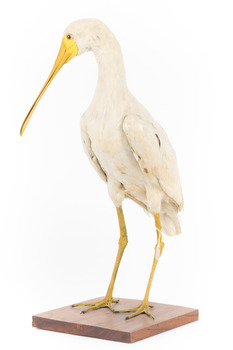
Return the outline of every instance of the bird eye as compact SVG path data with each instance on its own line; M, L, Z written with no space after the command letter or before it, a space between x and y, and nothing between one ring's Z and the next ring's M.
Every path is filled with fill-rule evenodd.
M73 37L69 34L67 36L68 41L69 40Z

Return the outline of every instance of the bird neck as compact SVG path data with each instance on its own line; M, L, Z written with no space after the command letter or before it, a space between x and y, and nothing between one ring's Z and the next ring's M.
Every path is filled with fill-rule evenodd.
M98 80L95 94L95 98L97 95L99 99L102 94L106 98L110 97L117 96L123 95L126 89L127 89L125 71L121 50L119 45L116 39L112 37L112 40L108 40L103 46L97 47L93 50L97 61L98 67Z

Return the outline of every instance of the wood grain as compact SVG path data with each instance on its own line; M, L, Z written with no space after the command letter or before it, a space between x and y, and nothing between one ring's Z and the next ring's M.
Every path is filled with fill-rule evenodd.
M63 307L32 316L33 321L32 326L47 330L98 338L128 343L132 343L152 336L171 329L193 322L198 320L198 310L185 307L149 302L154 306L151 310L155 318L154 320L145 315L140 315L137 317L127 320L125 318L128 313L113 313L108 309L105 308L83 314L79 313L88 307L82 306L73 308L70 306ZM140 300L126 299L120 298L119 303L115 306L115 310L128 309L140 304ZM85 302L90 302L100 300L104 298L97 298Z

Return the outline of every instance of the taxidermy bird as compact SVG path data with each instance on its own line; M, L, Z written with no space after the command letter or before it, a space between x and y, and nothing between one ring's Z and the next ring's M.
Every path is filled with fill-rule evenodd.
M157 236L157 240L152 267L144 297L141 303L133 308L119 312L129 312L128 319L144 313L153 318L148 301L151 286L156 266L163 250L162 232L168 235L175 235L180 233L180 227L178 213L183 208L183 199L175 153L163 128L153 119L149 113L135 98L130 92L127 86L124 65L121 50L118 42L112 32L101 21L94 19L83 19L70 24L64 33L60 50L52 70L46 82L25 119L20 132L22 135L40 99L55 76L62 66L73 58L89 51L94 53L98 66L98 82L92 102L81 118L81 135L85 152L98 175L106 182L109 195L115 205L119 222L120 232L119 247L110 283L105 298L92 304L75 304L71 307L83 305L90 306L83 313L105 307L114 312L113 304L119 302L113 298L113 289L119 265L128 241L126 227L122 207L122 203L125 198L130 198L154 216Z

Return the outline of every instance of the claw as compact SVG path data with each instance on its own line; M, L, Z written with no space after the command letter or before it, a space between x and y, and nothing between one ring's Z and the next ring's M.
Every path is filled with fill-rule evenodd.
M155 319L153 315L148 311L145 310L141 311L137 310L139 311L137 311L134 313L130 315L125 318L127 320L137 316L141 314L145 314L150 317L150 318L154 320Z
M135 312L125 318L127 320L137 316L141 314L145 314L151 318L154 319L154 316L150 313L149 308L150 307L152 308L153 306L149 304L143 303L142 304L136 307L129 309L125 310L113 311L116 312L130 312L135 311Z
M92 306L96 304L92 303L78 303L76 304L72 304L71 307L86 306Z
M115 303L119 303L119 299L112 299L112 301L110 302Z
M81 311L81 314L84 314L88 312L89 311L96 310L100 308L109 308L113 313L114 311L112 305L112 303L117 303L120 301L115 299L103 298L105 299L96 302L90 303L80 303L71 305L71 307L84 306L91 306L91 307L85 310Z

